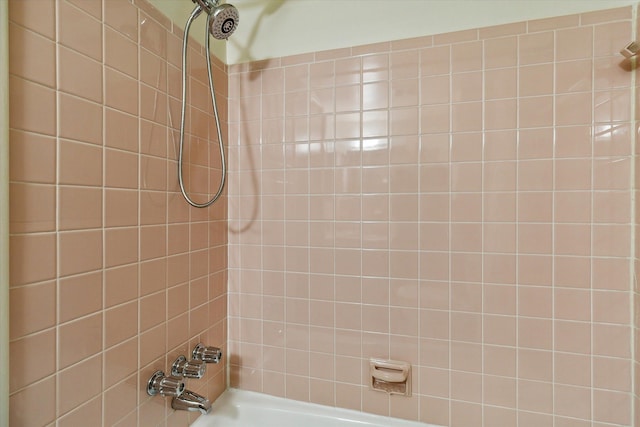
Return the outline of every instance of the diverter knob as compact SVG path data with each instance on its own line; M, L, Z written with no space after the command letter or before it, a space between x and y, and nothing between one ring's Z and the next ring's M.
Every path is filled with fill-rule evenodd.
M194 378L198 379L203 377L205 373L206 369L206 362L199 360L194 360L188 361L185 356L181 355L175 361L172 366L171 375L179 377Z
M222 353L220 349L216 347L208 347L199 342L193 350L192 355L194 360L200 360L207 363L219 363L222 357Z

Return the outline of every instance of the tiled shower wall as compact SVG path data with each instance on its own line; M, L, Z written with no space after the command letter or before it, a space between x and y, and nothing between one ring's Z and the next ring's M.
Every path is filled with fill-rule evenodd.
M633 289L634 307L634 346L633 344L634 357L634 425L640 425L640 341L640 316L638 310L640 310L640 289L638 286L637 278L640 273L640 260L638 257L638 236L637 231L640 224L640 215L637 207L640 185L640 181L638 173L639 167L638 160L639 160L637 144L636 143L635 159L634 182L635 186L633 190L636 199L635 212L635 240L634 244L635 248ZM639 82L636 78L635 115L636 122L640 119L640 106L638 96ZM640 33L640 27L638 27L638 21L636 21L636 39Z
M632 191L633 147L631 72L618 51L632 39L632 7L263 61L230 67L229 340L231 385L296 399L450 426L632 426ZM390 397L367 389L369 356L406 360L413 364L413 397Z
M166 371L177 355L188 353L198 341L226 348L226 199L205 210L190 209L177 190L176 157L180 111L181 31L144 2L121 0L10 0L10 211L10 281L11 327L10 426L186 426L190 422L187 413L170 411L169 400L145 395L146 381L155 369ZM191 84L187 137L191 147L186 154L186 181L193 196L200 201L218 185L219 167L202 48L192 43L190 66ZM188 387L213 399L225 389L226 377L224 366L209 366L206 379L189 382ZM226 69L217 61L215 70L225 122L227 98Z

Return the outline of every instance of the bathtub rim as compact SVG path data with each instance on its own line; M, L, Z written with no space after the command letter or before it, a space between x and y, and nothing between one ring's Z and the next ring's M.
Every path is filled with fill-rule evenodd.
M322 416L330 416L341 419L353 419L366 422L379 422L388 419L393 420L394 424L390 427L444 427L437 425L374 414L356 410L301 401L280 397L258 392L229 387L212 404L212 408L210 413L199 417L190 425L193 427L207 427L204 420L215 417L216 409L229 405L234 406L239 408L243 406L266 407L273 410L273 403L287 402L286 408L293 408L293 412L299 412L294 409L304 408L306 413L310 412L315 415Z

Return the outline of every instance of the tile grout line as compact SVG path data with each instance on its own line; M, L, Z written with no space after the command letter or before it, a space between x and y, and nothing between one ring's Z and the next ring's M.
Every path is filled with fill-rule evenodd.
M637 71L632 66L631 79L631 100L630 104L631 110L631 147L630 154L631 160L630 165L631 171L630 175L631 181L629 184L631 190L630 195L631 201L630 206L631 210L630 215L631 222L630 227L632 231L631 235L630 248L631 255L629 265L630 270L629 274L630 280L629 286L630 290L631 355L631 424L638 418L638 412L639 408L636 403L640 398L637 393L637 389L639 386L637 376L640 362L637 358L638 335L637 331L638 325L635 319L636 313L640 308L636 302L635 273L636 260L638 255L636 247L638 236L637 237L638 226L636 218L638 214L636 205L637 195L637 189L635 183L638 181L636 175L638 172L635 159L637 158L637 133L636 131L638 123L637 117L638 81ZM639 16L638 6L637 2L632 5L631 37L635 41L638 34L638 20ZM635 62L631 63L637 67L637 57ZM592 268L592 279L593 277L593 266Z

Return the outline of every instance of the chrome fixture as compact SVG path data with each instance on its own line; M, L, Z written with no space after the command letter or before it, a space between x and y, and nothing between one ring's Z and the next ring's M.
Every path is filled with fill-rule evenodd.
M209 400L202 396L196 393L189 390L185 390L181 395L173 398L171 403L171 407L176 410L199 411L203 414L205 414L209 412L211 408L211 404Z
M195 3L211 17L207 22L210 34L217 39L225 40L236 30L239 20L239 14L237 10L233 5L227 4L220 4L219 0L214 1L210 0L191 0Z
M195 360L188 361L185 356L181 355L173 362L171 371L171 375L177 377L182 377L199 379L203 377L205 373L206 369L206 363L201 360Z
M178 162L178 177L180 189L186 201L192 206L198 208L205 208L214 203L221 196L226 180L226 162L224 152L224 146L212 75L210 44L209 34L218 39L226 40L236 29L239 21L239 15L237 10L234 6L227 4L219 4L219 0L193 0L196 5L188 19L185 26L182 53L182 96ZM207 14L207 21L205 37L205 45L207 69L210 93L216 125L221 161L221 177L218 189L214 196L208 201L204 203L197 203L190 198L184 186L183 171L184 139L185 128L186 94L187 49L189 32L192 23L204 10Z
M218 6L211 15L212 17L208 23L209 31L214 38L219 39L226 40L237 28L239 21L239 15L237 10L233 5L227 4L223 4Z
M222 352L219 348L215 347L208 347L201 343L200 343L195 346L192 352L193 359L203 361L207 363L219 363L222 357Z
M181 379L173 376L166 377L163 371L157 371L149 378L147 385L147 394L151 396L158 394L167 397L179 397L185 390L185 384Z

